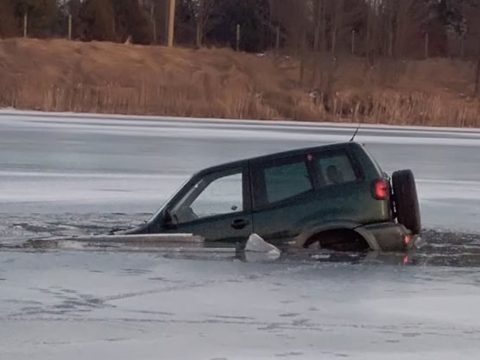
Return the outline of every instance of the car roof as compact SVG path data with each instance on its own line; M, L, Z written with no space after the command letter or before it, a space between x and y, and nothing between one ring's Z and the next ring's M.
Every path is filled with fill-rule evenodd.
M361 146L355 142L342 142L344 143L339 143L310 147L296 149L264 155L245 159L231 162L225 163L204 169L194 174L192 178L219 171L226 168L231 168L244 166L246 163L254 161L264 161L293 156L299 155L310 152L327 151L333 151L353 146Z

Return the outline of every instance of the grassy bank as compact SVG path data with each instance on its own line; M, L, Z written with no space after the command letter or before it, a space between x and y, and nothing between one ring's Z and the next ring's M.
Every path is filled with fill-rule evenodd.
M361 58L343 58L333 64L313 58L307 61L302 81L300 81L301 65L290 57L236 53L227 49L169 49L162 47L148 47L96 42L86 43L57 40L34 40L10 39L0 41L0 107L54 111L66 111L231 118L308 120L313 121L361 121L373 123L451 126L480 126L480 101L473 97L475 67L470 63L442 59L402 62L379 62L373 67L367 67Z

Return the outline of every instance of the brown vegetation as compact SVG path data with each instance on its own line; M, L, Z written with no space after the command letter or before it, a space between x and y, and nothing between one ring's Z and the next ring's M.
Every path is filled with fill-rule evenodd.
M227 49L188 49L116 44L101 42L84 43L61 40L38 40L10 39L0 41L0 106L51 111L66 111L232 118L289 119L319 121L360 121L376 123L460 126L480 126L480 101L474 97L476 64L458 60L441 59L398 61L390 59L376 62L374 66L366 66L363 58L345 57L333 64L328 58L318 63L318 58L310 60L317 65L303 68L303 85L299 84L301 63L285 56L244 54ZM315 69L317 80L311 81Z

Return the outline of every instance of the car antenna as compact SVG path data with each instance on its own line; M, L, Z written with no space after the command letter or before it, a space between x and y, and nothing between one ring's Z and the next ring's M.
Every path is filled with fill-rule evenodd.
M361 127L361 123L360 121L351 139L350 138L350 142L353 142Z

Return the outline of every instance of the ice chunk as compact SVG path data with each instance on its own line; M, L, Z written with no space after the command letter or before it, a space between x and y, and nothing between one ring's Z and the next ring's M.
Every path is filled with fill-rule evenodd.
M247 253L259 253L263 254L265 259L271 260L275 260L279 258L281 254L281 252L278 248L271 244L267 242L260 236L254 233L255 234L251 234L246 244L245 251Z

